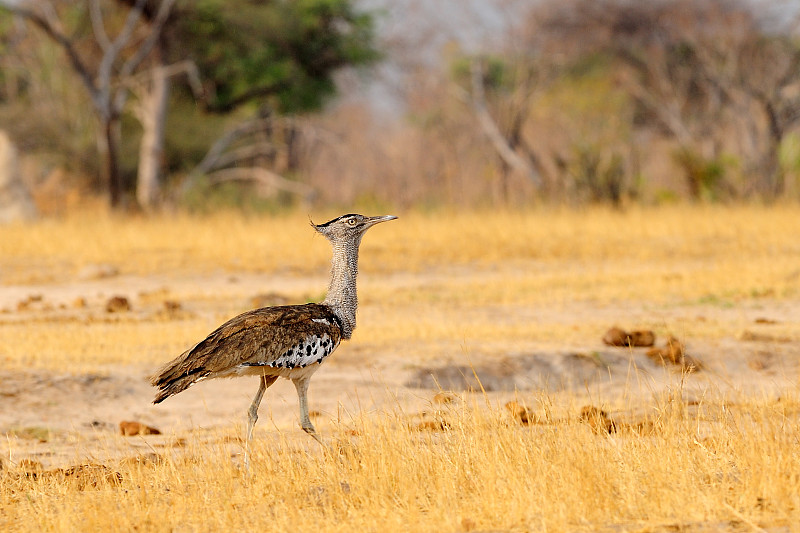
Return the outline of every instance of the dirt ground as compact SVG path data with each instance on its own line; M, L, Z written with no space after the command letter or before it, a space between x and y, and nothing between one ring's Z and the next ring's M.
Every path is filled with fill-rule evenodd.
M800 302L759 300L724 307L712 302L655 309L645 302L563 303L556 308L532 305L513 309L506 306L449 310L451 321L482 319L496 320L505 313L515 313L515 320L546 320L581 333L585 323L634 328L654 321L673 324L685 321L715 323L715 334L682 339L689 354L704 365L701 371L684 374L674 365L663 366L645 356L646 348L609 347L602 343L603 329L561 340L516 339L507 345L469 340L458 346L446 347L447 357L424 357L436 340L382 346L378 354L356 334L315 374L309 393L316 426L323 436L354 417L390 412L414 419L431 408L432 398L441 387L477 404L501 405L517 398L538 409L544 396L564 406L565 417L591 402L611 410L636 408L636 404L669 389L691 401L701 402L708 394L736 401L746 395L775 398L798 385L800 374L800 346L796 341ZM257 388L257 378L205 381L155 407L151 402L155 392L146 379L157 367L151 355L145 363L108 364L81 371L72 369L0 369L0 432L8 436L0 446L3 458L15 463L27 457L52 466L83 460L136 455L164 447L178 447L188 439L243 433L247 409ZM0 327L27 322L74 324L75 329L92 320L111 320L102 306L112 294L135 295L125 321L145 320L162 310L159 293L182 303L171 318L177 326L184 320L199 320L211 330L221 317L233 314L234 302L244 306L256 289L279 301L282 294L317 294L326 281L321 277L217 273L179 278L115 276L64 283L0 286ZM281 380L266 392L255 438L284 438L311 442L299 429L296 392L290 382ZM390 275L381 277L382 287L413 288L435 283L443 275ZM162 435L122 437L118 425L123 420L139 421L159 429ZM380 320L381 305L367 299L358 312L361 323ZM179 353L162 353L155 359L165 362ZM447 273L448 280L473 272ZM240 454L241 445L233 442L231 454Z

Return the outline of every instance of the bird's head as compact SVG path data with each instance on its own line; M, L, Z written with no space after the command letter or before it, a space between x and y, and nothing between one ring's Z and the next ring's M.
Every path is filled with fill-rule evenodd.
M370 217L358 214L345 214L322 224L317 225L312 222L312 225L316 231L320 233L333 243L351 241L359 242L361 237L369 228L379 223L395 219L398 217L390 215Z

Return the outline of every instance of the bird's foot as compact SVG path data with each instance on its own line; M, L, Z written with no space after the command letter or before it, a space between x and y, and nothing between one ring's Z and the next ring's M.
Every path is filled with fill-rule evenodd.
M332 450L329 445L325 443L317 433L313 425L303 425L302 430L308 434L322 446L325 451L332 454Z

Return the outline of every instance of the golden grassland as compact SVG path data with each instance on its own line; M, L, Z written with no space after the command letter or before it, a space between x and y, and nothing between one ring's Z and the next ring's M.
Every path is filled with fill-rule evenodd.
M532 211L401 213L401 221L385 225L364 240L362 263L365 270L388 272L411 272L462 265L496 267L532 260L559 264L563 276L576 269L607 275L626 263L689 264L689 268L708 271L709 280L734 268L751 284L755 275L779 292L786 287L781 268L800 251L797 205L725 207L711 206L636 207L621 211L599 208L577 211L544 208ZM298 213L272 217L244 216L229 212L200 217L182 214L135 218L123 218L94 211L32 224L0 227L0 255L3 259L3 282L8 283L40 282L73 274L86 264L113 262L124 273L147 275L169 272L202 272L223 269L239 271L285 271L311 274L325 269L330 258L326 244L308 228L306 214ZM751 288L733 280L726 286L719 282L719 289L736 294ZM318 223L335 214L315 215ZM597 280L590 277L584 281L589 285ZM558 282L557 277L541 283Z
M326 454L280 435L256 440L249 476L231 458L229 444L242 428L221 429L213 438L190 438L184 448L137 459L113 460L76 472L33 470L6 460L0 476L0 530L83 531L95 530L196 531L214 530L377 531L633 531L800 530L800 405L797 387L768 397L709 393L700 403L683 398L678 375L675 387L645 402L626 404L627 391L621 391L615 415L641 429L599 433L577 419L580 407L564 395L541 395L529 402L543 422L523 427L479 394L430 410L445 423L443 431L412 431L405 413L356 414L329 434L334 453ZM476 212L396 213L401 219L369 231L362 246L361 323L352 344L374 354L415 346L414 361L456 356L474 346L524 346L532 340L556 344L566 337L597 338L612 319L602 311L631 305L655 311L651 328L705 339L726 336L741 304L769 310L795 306L800 296L800 226L797 206L671 206L652 208ZM108 262L120 270L119 280L156 278L158 287L191 276L209 280L248 274L314 281L286 293L292 301L320 296L329 262L329 246L309 229L304 212L265 217L223 213L202 217L179 214L123 218L96 211L24 225L0 227L0 288L46 293L49 287L66 285L90 292L77 277L85 266ZM245 298L210 298L199 290L180 293L194 313L173 320L159 316L159 298L139 298L135 314L111 316L93 308L26 310L0 300L0 364L7 370L32 369L82 372L117 364L155 365L180 352L225 318L245 308ZM773 334L799 342L798 319L786 316L773 326ZM658 313L664 309L686 309L688 318L673 323ZM322 222L336 213L313 215Z
M374 228L362 243L361 310L371 317L359 326L358 343L376 349L418 341L458 346L472 339L495 343L527 337L556 342L568 332L591 333L608 323L605 316L587 316L580 321L559 316L571 313L576 302L600 308L632 302L652 308L701 305L713 308L733 308L740 303L795 300L800 292L800 227L796 205L765 207L679 206L618 211L599 208L579 211L545 209L526 212L491 212L399 213L402 219ZM148 315L78 317L41 313L6 321L0 329L0 361L11 367L71 366L138 362L152 364L162 361L165 353L178 353L221 320L246 309L247 302L225 300L225 287L210 305L205 279L250 273L286 279L314 277L308 290L285 294L290 301L315 300L323 295L329 259L328 244L310 229L304 212L274 217L246 217L229 212L201 218L182 214L126 219L94 211L28 225L0 227L0 282L9 287L27 286L33 295L53 285L80 286L76 277L87 265L111 263L122 275L163 280L154 286L165 287L185 276L200 276L196 292L182 295L216 314L169 321L158 320L158 297L139 305ZM681 334L713 336L721 332L713 316L681 323ZM0 302L0 312L13 317L17 302ZM533 318L520 309L547 309L547 315ZM649 326L663 329L673 325L656 320ZM91 296L91 286L74 296ZM441 348L428 351L431 357L441 356ZM326 221L331 213L314 217Z
M501 411L458 406L439 414L448 423L445 432L411 432L399 416L354 420L332 440L333 453L325 454L277 440L256 441L249 475L233 463L224 442L236 436L220 434L215 441L189 442L183 454L153 454L108 465L87 465L81 472L8 470L3 478L0 523L4 530L72 531L200 531L261 530L284 531L720 531L797 531L800 523L800 461L797 398L786 397L779 401L745 400L740 404L708 402L692 408L675 397L660 397L640 430L608 434L568 416L522 428Z

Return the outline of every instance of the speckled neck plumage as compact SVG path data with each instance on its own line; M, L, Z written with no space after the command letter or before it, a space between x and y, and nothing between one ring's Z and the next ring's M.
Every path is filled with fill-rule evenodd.
M356 326L356 312L358 303L356 281L358 270L358 258L361 235L354 239L333 243L333 254L331 270L331 276L327 294L323 304L328 305L336 316L341 321L344 339L350 339Z

